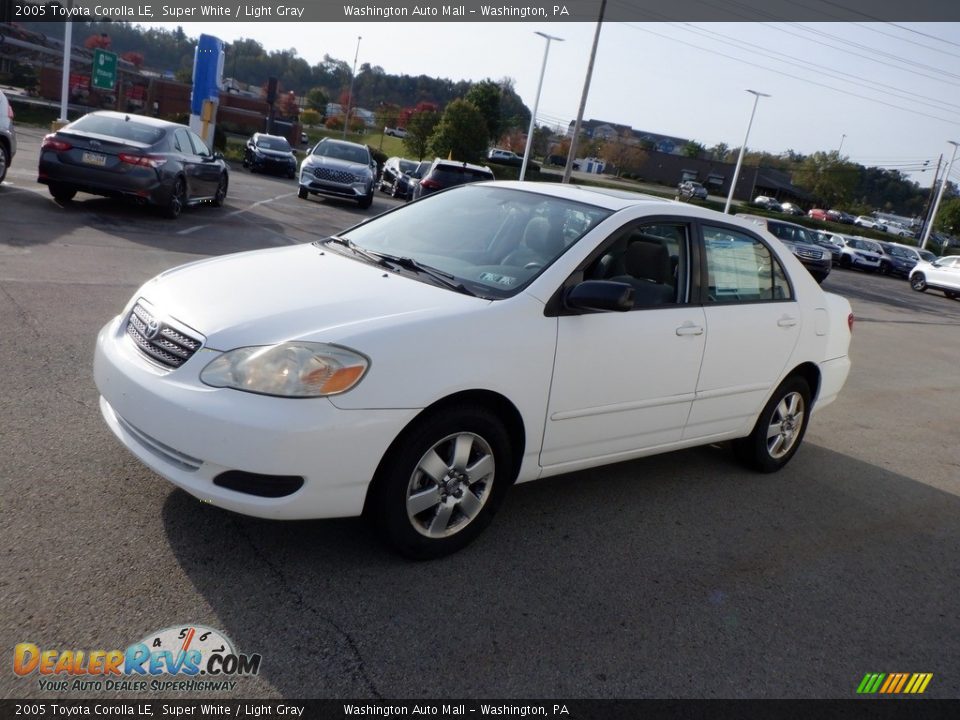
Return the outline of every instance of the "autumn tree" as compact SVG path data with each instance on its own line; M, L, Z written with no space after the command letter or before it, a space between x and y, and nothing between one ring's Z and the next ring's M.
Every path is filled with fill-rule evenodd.
M101 33L88 36L84 43L84 47L87 49L99 49L106 50L110 48L111 44L110 36L106 33Z
M632 133L628 130L624 130L617 138L605 141L600 149L599 156L608 164L616 168L616 176L620 177L624 172L631 173L635 172L641 167L647 156L645 151L632 139Z
M139 70L144 65L144 56L142 53L135 51L129 51L122 54L120 57L124 60L131 63Z

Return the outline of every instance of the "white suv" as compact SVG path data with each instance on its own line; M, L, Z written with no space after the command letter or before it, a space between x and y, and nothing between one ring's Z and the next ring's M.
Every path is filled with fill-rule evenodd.
M0 90L0 183L4 180L8 168L17 150L17 142L13 122L14 114L11 106L4 93Z
M930 288L942 290L945 296L952 299L960 298L960 256L940 257L932 261L920 261L910 273L909 278L911 286L914 290L922 292Z

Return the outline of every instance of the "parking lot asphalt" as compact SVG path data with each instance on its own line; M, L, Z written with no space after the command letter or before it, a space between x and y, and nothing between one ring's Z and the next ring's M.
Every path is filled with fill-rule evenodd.
M12 672L13 647L26 641L47 649L122 649L161 628L198 623L223 631L241 652L262 654L261 674L216 697L436 698L851 697L866 672L932 672L927 697L960 697L960 442L960 304L934 291L915 293L904 280L835 269L823 286L850 299L857 317L851 351L854 369L838 401L814 416L803 447L788 467L773 476L743 471L726 448L706 446L515 487L491 528L465 551L440 561L412 564L385 551L359 519L281 523L242 517L199 503L143 467L112 437L100 417L90 366L96 334L146 279L171 266L212 255L317 239L397 203L380 193L370 211L334 201L297 200L295 182L234 171L226 206L191 209L175 222L123 204L87 196L60 208L34 180L40 132L26 129L0 197L0 520L6 540L0 553L0 697L138 697L133 692L44 692L35 674L23 679Z

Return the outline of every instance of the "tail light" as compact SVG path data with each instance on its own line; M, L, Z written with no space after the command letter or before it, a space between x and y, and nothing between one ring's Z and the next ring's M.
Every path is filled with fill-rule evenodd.
M420 182L421 187L428 189L433 190L441 189L441 184L435 180L429 179L421 179Z
M848 318L847 320L848 324L848 328L851 333L853 328L854 322L854 315L852 312L848 314Z
M7 114L8 114L8 119L13 120L15 116L13 110L12 105L8 104Z
M68 142L57 138L52 134L51 134L44 137L41 146L41 151L50 150L57 152L63 152L71 149L72 145Z
M155 155L137 155L124 153L120 153L118 157L122 163L143 167L158 168L165 164L167 160L166 157Z

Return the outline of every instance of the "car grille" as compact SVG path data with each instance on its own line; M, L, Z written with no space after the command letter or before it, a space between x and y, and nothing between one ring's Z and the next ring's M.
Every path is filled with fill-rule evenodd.
M313 168L313 174L316 179L334 182L342 184L350 184L359 181L359 178L353 174L342 170L338 170L322 167Z
M822 251L812 248L795 247L794 253L799 257L815 260L821 260L823 256Z
M190 358L202 346L202 340L173 327L168 323L159 321L147 308L142 301L138 301L131 312L127 324L126 331L140 352L152 360L170 368L178 368Z

